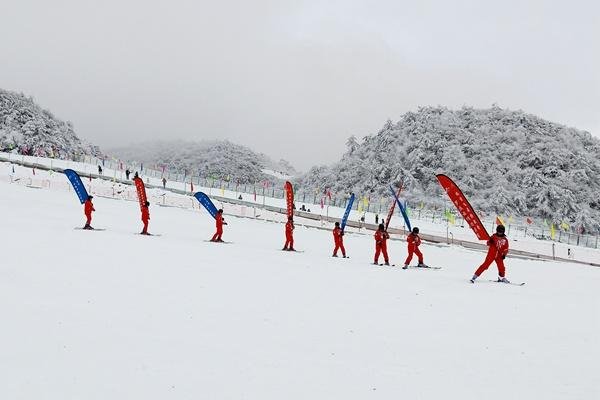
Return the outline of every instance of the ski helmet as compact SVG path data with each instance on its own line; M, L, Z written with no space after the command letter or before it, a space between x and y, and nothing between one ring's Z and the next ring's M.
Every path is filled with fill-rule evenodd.
M385 230L385 228L384 224L379 224L379 230Z
M505 232L505 226L500 224L501 225L498 225L496 229L496 233L500 234L504 234Z
M414 227L412 230L412 233L417 234L419 233L419 229L418 227Z
M340 223L339 222L335 222L335 226L338 227L340 226Z

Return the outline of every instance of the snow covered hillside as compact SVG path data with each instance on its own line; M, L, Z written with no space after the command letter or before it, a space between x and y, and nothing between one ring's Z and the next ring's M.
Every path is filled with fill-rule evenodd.
M588 399L600 397L595 368L600 354L600 302L597 292L600 270L588 266L507 258L508 278L528 283L521 287L488 282L496 276L491 268L475 286L466 282L485 254L451 246L421 245L428 264L444 267L440 270L402 270L398 268L372 266L373 240L369 235L349 233L344 240L350 259L331 258L332 236L328 230L299 226L295 233L296 246L302 253L282 252L283 224L230 216L225 203L225 239L234 243L216 244L205 242L214 232L214 221L203 211L151 205L150 231L163 236L145 237L137 234L142 227L137 202L96 197L93 225L106 231L85 231L72 229L83 225L83 211L73 192L38 189L0 182L0 208L3 216L0 239L4 249L0 269L1 314L0 347L4 362L0 367L3 397L13 399L166 399L396 399L400 397L424 399ZM400 264L406 255L406 243L392 240L389 247L391 261Z
M196 142L186 141L166 141L148 142L119 148L109 149L108 153L119 158L134 162L140 162L157 169L165 166L168 171L191 174L205 178L210 177L216 179L237 181L242 184L260 182L266 180L271 180L275 177L296 175L297 171L285 160L275 162L265 155L257 153L246 147L226 141L213 140Z
M350 191L366 196L387 193L389 184L404 181L407 189L402 193L415 205L422 202L426 205L442 207L445 199L435 177L435 173L444 173L456 181L471 201L476 210L497 215L529 216L557 224L568 223L574 231L597 233L600 229L600 179L600 141L586 132L549 122L521 111L512 111L495 107L488 109L465 108L453 111L443 107L424 107L417 111L404 114L397 123L387 122L376 135L368 136L360 143L352 136L347 143L347 151L340 161L331 166L315 167L301 178L301 187L346 193Z
M100 149L78 138L74 131L71 123L57 119L50 111L43 109L31 98L18 93L0 89L0 151L8 151L15 150L22 154L67 158L78 157L84 155L100 156Z

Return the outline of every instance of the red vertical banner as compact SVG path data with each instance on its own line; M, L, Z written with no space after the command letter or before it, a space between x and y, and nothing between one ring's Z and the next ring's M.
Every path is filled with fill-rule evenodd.
M293 188L292 184L288 181L286 181L284 188L285 188L286 196L287 215L288 217L293 216L293 207L294 199Z
M395 197L393 200L392 198L392 204L388 213L387 219L385 222L385 229L387 230L388 227L392 218L395 209L396 203ZM397 191L396 198L399 198L400 194L402 190L402 183Z
M142 209L145 204L147 200L145 188L145 186L142 179L138 177L137 177L133 179L133 180L135 184L139 203L140 205L140 209Z
M449 197L463 217L467 222L478 238L480 240L489 240L489 235L476 213L462 192L454 182L448 177L442 174L435 175L436 176L440 184L444 189Z

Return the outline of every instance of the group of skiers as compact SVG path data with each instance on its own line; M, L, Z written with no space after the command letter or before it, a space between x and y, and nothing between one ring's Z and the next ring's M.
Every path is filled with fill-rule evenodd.
M505 276L504 259L508 253L509 247L508 239L505 235L505 229L504 225L498 225L495 232L487 242L488 250L485 260L477 269L469 282L473 283L494 261L497 265L499 275L498 282L510 283ZM419 259L416 267L429 268L424 262L424 257L419 248L421 241L418 227L413 227L411 232L406 236L408 255L402 268L407 270L414 255ZM384 224L380 224L374 234L375 246L374 265L379 265L379 259L382 254L384 261L384 265L390 265L387 249L387 241L390 237ZM342 258L348 258L343 242L344 233L339 222L335 222L333 230L334 246L332 257L338 257L337 253L341 250ZM285 226L285 243L282 251L295 251L293 234L294 228L293 216L289 216ZM223 217L223 209L219 209L215 216L216 232L210 240L212 242L222 242L223 225L227 225ZM86 217L86 222L83 229L91 229L92 213L95 209L92 202L93 196L89 195L84 204L84 213ZM150 218L149 208L150 204L147 200L142 206L141 218L143 223L142 235L148 235L148 225Z

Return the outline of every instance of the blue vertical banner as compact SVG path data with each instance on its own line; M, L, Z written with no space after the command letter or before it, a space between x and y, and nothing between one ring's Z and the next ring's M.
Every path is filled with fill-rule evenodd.
M394 197L403 217L406 225L409 231L411 231L412 230L410 222L405 208L400 201L395 192L393 188L390 185L390 188L391 192Z
M194 194L194 196L199 202L199 203L203 205L213 218L215 218L217 213L217 209L213 203L210 199L205 193L201 192L198 192Z
M82 182L80 177L74 170L70 169L64 169L64 173L72 184L73 188L79 199L82 205L88 198L88 194Z
M350 197L344 214L342 219L341 226L341 230L344 231L352 206L355 199L355 195L352 193Z

